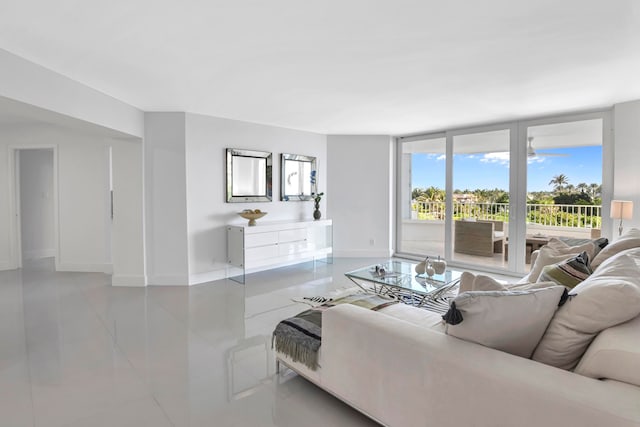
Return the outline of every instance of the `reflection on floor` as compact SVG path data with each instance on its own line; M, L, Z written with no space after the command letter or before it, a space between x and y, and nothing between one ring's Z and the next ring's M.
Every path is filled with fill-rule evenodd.
M335 259L334 264L310 263L249 275L245 286L226 280L190 287L116 288L109 286L110 276L93 273L53 273L52 259L33 262L22 270L0 272L0 424L14 427L137 426L372 426L377 424L291 372L277 379L269 337L278 321L304 310L308 306L291 301L293 297L316 295L352 285L342 273L383 260L370 259Z

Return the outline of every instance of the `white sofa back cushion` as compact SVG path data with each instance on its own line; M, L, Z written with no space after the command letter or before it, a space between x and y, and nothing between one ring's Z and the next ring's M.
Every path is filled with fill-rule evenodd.
M602 331L593 341L580 361L574 372L579 374L598 379L611 379L635 385L640 387L640 315L630 321Z
M557 308L565 288L559 285L540 289L515 291L468 291L457 296L452 302L450 312L455 309L463 317L460 323L447 325L447 334L462 339L519 356L529 358L543 334L549 322Z
M607 260L587 279L575 287L569 294L576 294L557 310L531 359L564 369L573 369L580 359L593 339L600 331L632 319L640 314L640 249L636 248L619 254Z
M594 270L598 268L603 262L621 252L633 248L640 247L640 230L633 228L626 232L616 241L608 245L597 254L591 261L591 268Z

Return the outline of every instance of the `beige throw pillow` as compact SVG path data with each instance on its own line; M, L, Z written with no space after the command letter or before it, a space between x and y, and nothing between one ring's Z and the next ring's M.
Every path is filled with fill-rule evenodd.
M629 320L640 314L640 277L639 273L640 250L633 250L610 259L601 265L597 271L570 292L573 296L557 311L534 352L531 359L564 369L573 369L576 365L593 339L600 331Z
M640 315L630 321L604 330L595 338L580 361L574 372L578 374L597 379L610 379L629 383L640 387Z
M475 275L472 273L466 271L462 273L460 280L458 294L469 291L481 291L502 290L506 290L508 285L491 277L484 275Z
M565 288L560 285L541 289L516 291L470 291L460 294L452 301L450 310L443 318L448 319L458 319L459 323L455 320L447 320L447 334L469 341L516 355L529 358L543 334L549 322L557 308Z
M546 245L540 248L538 256L527 277L527 281L532 283L537 281L542 271L545 266L563 262L579 254L581 252L572 253L565 251L557 251L554 247Z
M604 261L625 250L637 247L640 247L640 230L633 228L624 234L617 240L614 242L609 244L594 257L591 262L591 268L594 270L600 266Z
M547 244L532 254L532 266L529 274L522 278L518 283L533 283L540 279L540 275L545 266L561 263L583 252L586 252L589 260L593 259L600 251L600 248L595 241L590 241L580 245L570 246L561 240L556 238L551 238Z
M551 238L545 246L553 248L558 254L564 253L565 254L574 254L578 253L586 252L589 258L589 259L593 259L600 250L599 246L598 246L592 241L587 242L583 244L575 246L571 246L567 244L561 240L556 238Z

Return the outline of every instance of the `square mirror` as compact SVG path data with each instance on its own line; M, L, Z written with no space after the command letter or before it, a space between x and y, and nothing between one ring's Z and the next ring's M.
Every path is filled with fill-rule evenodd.
M267 202L272 200L272 153L259 151L227 148L226 153L227 160L226 165L226 186L227 202L256 202L263 201Z
M281 156L281 201L297 201L310 200L312 193L316 192L317 173L315 157L300 155L283 153Z

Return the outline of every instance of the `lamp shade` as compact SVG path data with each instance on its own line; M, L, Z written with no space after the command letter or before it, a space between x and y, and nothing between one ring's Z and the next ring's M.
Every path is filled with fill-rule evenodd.
M633 214L633 201L617 200L612 200L611 202L610 217L614 219L631 219Z

